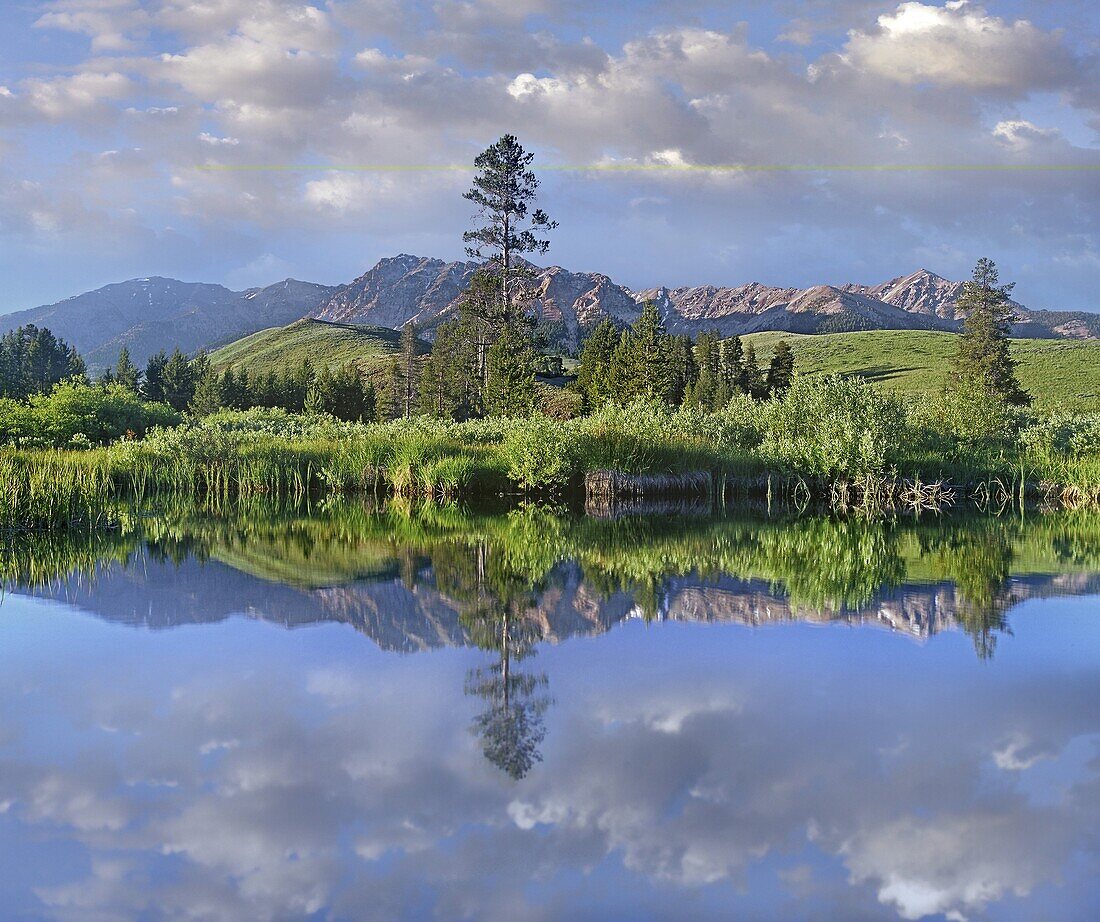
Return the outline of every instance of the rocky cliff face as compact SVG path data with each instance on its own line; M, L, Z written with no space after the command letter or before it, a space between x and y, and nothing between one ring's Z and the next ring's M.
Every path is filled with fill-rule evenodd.
M305 317L398 329L413 320L430 340L439 324L452 315L478 264L471 262L450 262L404 254L383 260L355 281L337 288L289 279L264 288L236 292L222 286L160 278L138 279L109 286L53 304L0 317L0 333L27 323L48 327L79 350L94 371L113 364L124 344L139 364L156 350L178 347L187 352L216 347L267 327L283 326ZM820 285L805 289L772 287L756 282L733 287L703 286L632 291L600 273L572 271L556 266L534 268L535 308L563 347L576 350L585 332L605 317L624 327L636 319L645 301L654 300L671 331L690 335L716 328L723 337L770 330L798 333L819 333L882 329L959 330L964 319L956 306L963 285L924 270L877 285ZM1015 304L1019 319L1013 334L1027 337L1100 338L1100 314L1033 310Z
M924 268L910 275L896 278L877 286L848 286L848 289L902 309L910 315L920 315L944 321L952 329L960 328L967 315L958 309L957 302L963 291L964 282L952 282ZM1010 302L1017 318L1013 331L1016 336L1042 338L1100 338L1100 314L1032 310L1014 301Z
M798 333L820 333L878 329L959 330L965 317L956 307L963 285L924 270L877 285L814 286L806 289L770 287L757 282L734 287L706 286L631 290L598 273L573 272L557 266L535 270L535 309L569 348L576 348L585 331L607 316L621 326L636 320L645 301L654 301L671 332L693 335L714 328L724 337L771 330ZM380 261L370 272L339 290L312 314L319 319L399 327L412 320L431 337L433 328L455 312L460 295L477 267L475 263L444 261L405 255ZM1013 332L1020 336L1086 338L1100 336L1100 316L1081 312L1032 311L1015 304L1020 321Z
M471 262L445 262L403 254L382 260L367 273L337 291L311 314L314 318L329 321L363 323L399 328L412 321L430 338L436 326L455 314L461 295L479 264ZM634 321L640 312L639 302L630 292L599 273L576 273L557 267L535 270L536 308L541 318L556 329L566 345L575 349L583 332L607 315L624 325Z

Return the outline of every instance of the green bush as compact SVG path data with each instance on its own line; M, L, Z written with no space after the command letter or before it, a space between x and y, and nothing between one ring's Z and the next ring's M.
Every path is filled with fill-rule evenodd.
M863 379L831 375L823 377L797 377L785 397L763 406L765 433L760 451L764 459L796 473L812 476L854 478L883 474L899 461L906 431L904 406L900 398L884 394Z
M559 421L542 416L535 416L525 419L513 420L511 430L503 441L503 453L508 478L525 490L541 488L557 488L565 485L573 473L576 462L572 430Z
M1100 415L1079 415L1063 413L1055 413L1022 430L1019 437L1020 445L1026 455L1037 460L1049 460L1095 456L1100 457Z
M77 380L58 383L48 394L32 395L26 405L10 400L0 400L0 439L8 443L26 445L31 440L53 446L78 448L96 444L106 444L124 437L140 437L155 426L173 426L180 422L181 416L166 405L144 402L132 391L120 385L94 385Z

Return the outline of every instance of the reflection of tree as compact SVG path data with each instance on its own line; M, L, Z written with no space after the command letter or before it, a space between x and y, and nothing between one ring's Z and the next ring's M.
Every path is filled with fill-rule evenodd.
M538 748L546 734L543 716L551 700L543 692L547 685L546 675L517 672L515 664L534 654L534 644L542 635L530 619L515 616L506 606L498 610L487 609L471 613L463 618L479 646L494 650L498 658L491 666L472 669L467 679L466 693L483 698L488 704L488 708L474 719L473 730L481 739L485 757L516 780L524 777L542 756Z
M1010 537L1003 522L993 521L980 526L949 529L944 533L924 542L924 550L933 552L938 566L954 581L957 598L955 617L958 624L971 638L980 659L991 659L995 652L998 634L1010 632L1005 613L1014 601L1007 585L1014 554Z
M547 675L519 671L515 666L536 653L535 644L542 639L542 629L532 616L536 598L536 587L508 564L506 557L480 541L467 550L469 567L446 566L445 573L452 578L461 573L467 580L447 587L464 604L462 621L472 641L480 648L493 651L496 659L492 664L471 669L464 690L487 701L487 708L473 721L472 730L480 737L486 758L514 779L523 778L541 757L539 746L545 737L544 713L552 701L546 693Z

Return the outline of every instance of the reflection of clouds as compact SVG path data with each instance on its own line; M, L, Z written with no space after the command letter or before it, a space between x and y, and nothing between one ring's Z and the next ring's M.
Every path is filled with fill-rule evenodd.
M930 819L907 817L859 835L844 847L845 860L855 881L875 881L881 902L893 905L904 919L917 919L936 914L949 914L962 919L964 912L976 911L1010 893L1023 897L1042 881L1055 879L1073 848L1072 838L1080 831L1061 825L1057 818L1030 811L1015 813L978 810L964 814Z
M466 728L477 703L462 698L463 675L480 654L470 650L390 658L357 641L352 652L337 657L316 638L353 637L342 627L285 635L242 621L218 634L224 649L209 658L205 629L162 635L127 634L113 661L114 686L106 689L99 668L81 667L78 641L61 654L56 675L72 676L18 699L35 663L0 661L0 724L8 729L0 756L0 830L79 843L88 862L64 868L63 884L37 885L46 912L61 918L301 918L327 909L339 917L392 918L415 907L447 918L591 914L612 891L623 916L650 910L671 893L698 893L705 886L738 888L765 859L776 859L777 885L797 908L814 906L832 867L850 879L844 915L968 915L1057 879L1074 854L1088 848L1098 819L1097 762L1090 763L1051 800L1036 804L1019 785L1077 741L1100 730L1095 709L1100 678L1084 669L1017 673L964 660L921 685L946 643L895 657L897 646L861 662L862 676L850 675L850 650L885 650L840 630L815 636L813 669L793 669L783 632L753 637L717 628L675 632L678 668L669 668L666 628L633 631L543 651L557 698L542 765L516 784L487 764ZM74 756L36 747L36 720L73 730ZM528 889L530 880L555 896L546 906ZM640 881L623 894L623 867Z

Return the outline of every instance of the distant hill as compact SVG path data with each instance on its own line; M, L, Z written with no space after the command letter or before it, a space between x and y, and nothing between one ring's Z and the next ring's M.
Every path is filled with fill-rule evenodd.
M222 369L232 366L236 370L247 369L250 374L298 368L307 357L319 368L323 365L335 367L354 362L369 373L399 353L401 333L385 327L339 323L306 318L284 326L261 330L210 353L210 359L215 368ZM427 344L420 343L420 351L427 351Z
M188 353L230 341L263 328L286 324L303 317L335 292L331 287L289 279L267 287L237 292L219 285L183 282L164 278L144 278L110 285L46 306L0 316L0 333L30 323L47 328L77 348L93 372L115 364L120 348L127 346L133 360L141 366L156 351L178 347Z
M786 340L794 350L797 370L807 373L836 372L863 376L879 384L886 390L907 395L933 394L941 392L949 377L956 341L952 335L939 332L898 331L873 331L826 335L793 335L775 332L766 332L745 337L754 344L761 360L769 358L777 341ZM1100 340L1020 339L1012 342L1012 353L1018 364L1018 374L1024 389L1034 397L1036 408L1100 412Z
M450 262L404 254L382 260L355 281L336 287L292 280L238 293L222 286L160 278L137 279L108 286L50 305L0 317L0 333L28 322L47 327L80 350L93 372L114 363L123 344L139 364L157 349L208 350L264 329L283 326L304 317L395 330L412 320L430 340L437 326L455 313L460 296L479 264L471 262ZM819 285L804 289L773 287L756 282L734 287L660 287L634 292L598 272L577 272L555 266L534 268L535 307L555 341L566 350L576 350L586 332L606 316L622 327L636 320L646 299L656 303L670 331L692 335L714 328L724 337L776 330L804 334L878 330L958 331L964 318L956 304L963 285L924 270L875 285ZM1015 304L1019 321L1012 332L1018 337L1084 339L1100 337L1100 313L1031 310Z

